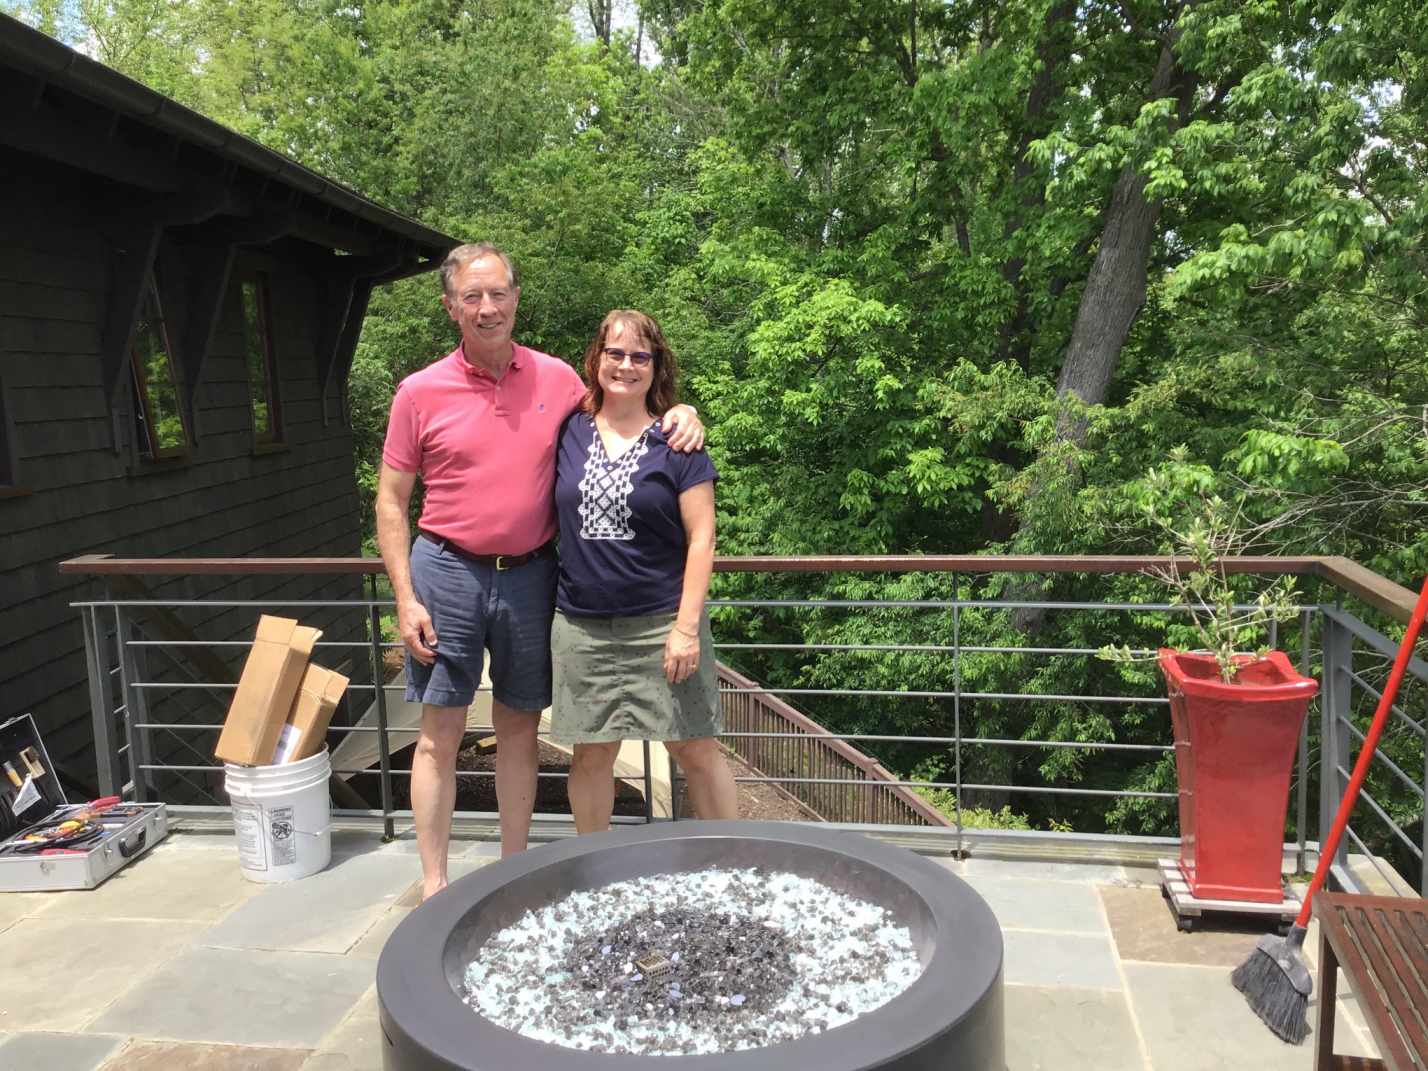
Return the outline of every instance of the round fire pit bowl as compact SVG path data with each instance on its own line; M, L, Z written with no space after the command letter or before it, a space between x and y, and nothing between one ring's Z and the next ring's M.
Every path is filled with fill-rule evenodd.
M791 822L689 821L621 829L547 845L477 870L412 912L390 937L378 962L377 983L385 1071L783 1071L859 1071L875 1068L903 1071L1004 1071L1002 936L993 912L971 887L944 868L909 851L854 834ZM522 1036L481 1016L459 997L467 967L485 941L532 909L541 909L575 892L641 877L716 868L789 872L882 907L910 931L923 973L899 996L843 1025L768 1047L705 1055L638 1055L599 1053L550 1044Z

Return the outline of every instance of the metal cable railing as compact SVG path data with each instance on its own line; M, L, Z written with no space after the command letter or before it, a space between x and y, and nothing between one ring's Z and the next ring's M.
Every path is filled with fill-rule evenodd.
M1158 785L989 776L1013 763L966 764L968 754L1118 755L1151 763L1171 751L1167 719L1162 739L1123 739L1120 725L1153 724L1167 700L1156 694L1107 694L1105 689L967 687L969 658L1086 659L1096 648L1078 644L994 643L968 632L969 615L1020 607L1059 613L1174 614L1172 605L1078 599L1035 601L962 597L958 574L1000 572L1124 573L1164 565L1169 559L1133 558L721 559L721 573L930 572L951 574L953 599L715 599L724 620L739 614L931 614L945 617L947 634L923 643L925 633L879 636L876 642L821 642L786 623L770 641L719 644L720 657L769 666L788 659L865 655L931 659L939 668L916 686L857 687L858 681L783 679L720 665L726 745L751 768L741 783L767 786L823 820L863 826L946 831L962 847L963 799L1068 798L1167 805L1176 795ZM396 808L393 787L407 772L393 765L390 746L395 685L385 683L385 655L401 645L382 639L382 615L392 606L374 586L381 562L363 559L121 561L94 557L64 564L65 571L100 576L266 576L366 574L375 579L367 597L329 598L168 598L102 597L75 602L84 627L100 786L143 800L165 795L221 800L221 771L208 756L258 612L325 613L348 623L318 645L335 657L360 658L368 679L353 681L351 694L368 697L377 724L333 726L334 736L376 733L378 769L340 771L378 784L377 799L349 811L379 815L389 835L407 811ZM1318 778L1321 828L1351 761L1361 703L1376 698L1372 658L1392 655L1392 641L1340 608L1305 605L1300 616L1300 667L1305 673L1323 668L1320 749L1311 751L1308 729L1301 738L1292 812L1302 867L1310 846L1310 782ZM1229 562L1227 571L1315 574L1389 617L1405 617L1412 594L1343 559L1251 559ZM1111 729L1094 739L968 732L980 704L1093 710ZM1369 792L1359 816L1386 829L1370 835L1361 825L1348 839L1359 848L1391 842L1416 864L1413 880L1428 879L1424 835L1414 835L1412 816ZM820 723L819 710L844 701L875 710L886 704L918 703L923 719L843 732ZM1422 803L1424 782L1414 782L1425 730L1400 699L1394 722L1419 745L1378 759L1387 779ZM884 749L935 748L949 759L938 777L898 776L878 756ZM171 615L166 635L146 633L140 623L155 610ZM1359 883L1343 855L1336 873L1347 888ZM175 636L172 621L189 620L193 635ZM1428 667L1416 659L1410 671L1422 682ZM462 778L490 778L490 771L458 771ZM1049 679L1063 685L1080 679L1063 672ZM224 632L204 631L221 614Z

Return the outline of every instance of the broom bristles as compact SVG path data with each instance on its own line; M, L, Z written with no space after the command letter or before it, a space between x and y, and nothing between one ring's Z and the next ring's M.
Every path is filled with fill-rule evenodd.
M1297 950L1288 948L1288 941L1274 940L1279 954L1266 949L1265 941L1232 973L1231 980L1235 988L1243 993L1252 1010L1259 1016L1276 1036L1289 1043L1300 1044L1308 1035L1307 1011L1309 995L1297 986L1281 961L1289 957L1297 957Z

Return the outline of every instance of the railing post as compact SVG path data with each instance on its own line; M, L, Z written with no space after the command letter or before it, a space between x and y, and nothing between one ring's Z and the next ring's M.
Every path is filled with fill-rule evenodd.
M148 722L146 697L142 688L134 687L139 680L138 665L130 645L132 627L123 606L115 605L115 640L120 672L121 695L124 708L124 722L135 802L148 802L156 796L152 780L152 771L146 768L152 764L149 745L148 730L137 727Z
M1421 846L1422 850L1419 891L1420 895L1428 896L1428 738L1425 738L1424 755L1424 771L1423 786L1425 790L1425 814L1422 826ZM1425 703L1425 714L1423 725L1428 729L1428 703Z
M103 634L99 625L97 607L87 606L81 609L89 694L95 744L99 791L101 796L121 795L124 787L119 755L119 748L111 703L112 692L109 686L109 672L103 657Z
M1338 804L1347 786L1338 769L1346 762L1351 750L1351 739L1347 728L1352 706L1352 682L1348 676L1352 668L1353 636L1331 617L1325 616L1323 626L1325 697L1321 710L1320 812L1320 844L1328 836ZM1342 840L1330 867L1342 867L1347 857L1347 846Z
M380 613L377 601L377 587L375 574L370 574L371 601L368 606L369 649L370 653L371 671L378 716L378 737L380 780L380 791L383 815L383 840L389 842L395 838L388 731L388 715L386 703L384 663L382 656Z
M962 810L962 773L961 744L962 738L960 709L961 691L960 604L960 577L954 571L951 575L953 599L952 614L953 637L954 747L954 780L955 784L954 815L956 834L956 854L960 858L964 853Z
M1298 747L1297 770L1296 821L1296 873L1307 873L1307 853L1306 849L1307 833L1308 789L1308 716L1301 723ZM1300 673L1306 677L1310 675L1311 666L1310 657L1311 647L1310 640L1311 616L1309 608L1303 608L1300 617L1301 640Z
M646 824L652 823L654 819L653 792L652 763L650 744L649 740L642 740L642 762L645 803L645 820Z
M671 795L670 806L670 815L671 821L680 821L679 806L679 795L677 790L676 765L673 755L666 749L667 772Z

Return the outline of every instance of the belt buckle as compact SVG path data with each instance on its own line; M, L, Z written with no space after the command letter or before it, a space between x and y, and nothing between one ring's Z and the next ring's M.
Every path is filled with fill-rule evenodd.
M507 561L518 556L504 555L496 555L494 567L496 571L507 571L515 567L506 563Z

